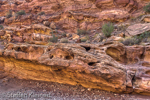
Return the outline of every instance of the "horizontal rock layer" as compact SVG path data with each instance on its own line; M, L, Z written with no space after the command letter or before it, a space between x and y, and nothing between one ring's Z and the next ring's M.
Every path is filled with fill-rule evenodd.
M4 17L0 18L2 23L3 22L8 25L20 25L24 24L25 25L29 25L33 23L40 23L46 21L52 22L52 21L56 23L57 28L71 32L76 32L77 28L88 30L92 30L99 29L103 23L102 21L108 21L121 22L127 19L132 16L136 16L141 14L142 10L139 10L150 0L1 0L0 3L0 10L1 8L0 16L5 16L6 14L9 10L13 10L13 12L16 12L20 10L24 10L28 13L25 15L17 17L14 14L14 17L4 19ZM47 14L40 16L38 14L42 12L44 12Z
M120 93L137 93L149 95L150 93L150 86L149 81L150 83L149 52L149 47L145 47L141 46L137 47L126 47L121 44L91 44L58 44L47 46L34 45L24 44L8 44L5 49L1 49L0 55L0 65L3 70L11 75L21 79L27 79L45 81L57 82L66 84L77 85L81 85L88 88L93 88ZM140 52L141 53L137 53L137 51Z

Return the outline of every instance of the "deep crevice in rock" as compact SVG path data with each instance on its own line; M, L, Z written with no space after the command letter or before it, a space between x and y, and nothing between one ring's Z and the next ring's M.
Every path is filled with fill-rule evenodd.
M49 51L51 51L51 49L46 50Z
M144 58L146 48L144 47L143 53L141 54L139 58L142 59Z
M66 56L65 59L69 60L75 58L72 56Z
M96 62L89 62L88 65L91 66L95 66L96 64Z
M146 74L150 75L150 71L146 71Z
M55 70L55 72L59 72L63 70L62 69L59 69Z
M53 57L53 55L50 55L50 59L54 58Z
M20 47L19 47L15 50L18 51L22 51Z
M86 49L86 51L88 51L92 48L91 47L81 46L82 47Z
M131 80L132 84L132 87L134 83L136 79L135 80L135 75L134 75Z

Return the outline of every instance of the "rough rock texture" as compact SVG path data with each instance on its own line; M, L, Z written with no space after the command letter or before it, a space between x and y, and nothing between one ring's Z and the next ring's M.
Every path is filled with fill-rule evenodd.
M49 46L34 45L24 44L8 44L5 49L1 49L0 55L0 65L3 70L8 73L18 78L22 79L26 79L48 81L74 85L81 85L88 88L95 88L104 90L109 91L121 93L137 93L149 95L150 93L150 73L149 46L145 47L141 46L126 47L122 44L114 43L113 44L109 43L109 44L69 44L57 44Z
M122 65L118 63L110 57L102 53L99 47L96 47L100 45L96 45L94 46L86 45L82 45L75 44L77 45L67 44L58 44L47 47L45 46L32 45L18 44L9 44L5 50L1 50L1 54L0 61L6 72L12 73L12 75L21 79L30 79L35 80L50 81L54 82L65 83L73 85L79 84L85 87L92 88L96 88L109 91L118 92L122 92L126 91L126 70Z
M0 78L10 75L22 79L32 80L49 81L74 85L81 85L88 88L95 88L104 90L109 91L121 93L138 93L143 94L150 95L150 46L125 46L116 42L118 40L122 38L113 36L109 40L115 40L114 44L112 41L102 44L82 44L80 36L76 34L71 34L76 32L77 29L88 30L95 32L100 29L102 24L107 21L118 22L122 22L126 20L131 17L138 16L142 11L142 7L150 0L0 0L0 24L4 25L4 29L0 30L0 38L5 40L4 41L5 48L0 50ZM65 35L70 39L75 41L81 44L70 44L73 42L66 44L50 44L49 46L45 45L56 32L59 40L59 33L69 33ZM150 30L150 23L144 24L137 24L128 27L126 31L132 36L137 35ZM21 10L25 10L26 14L24 15L16 15L16 11L17 12ZM12 17L7 16L9 10L13 11L12 12ZM145 21L149 17L145 17L141 20ZM17 44L11 44L13 43L19 43ZM0 48L4 47L0 45Z
M149 24L150 20L150 14L146 15L144 15L141 19L140 21L148 22Z
M47 44L50 38L52 38L51 34L49 33L53 30L41 24L32 24L34 25L27 26L15 27L11 27L9 26L4 28L4 30L1 30L0 33L0 38L2 39L4 39L8 42L6 43L12 42L14 43L19 42L23 42L21 43L26 42L36 44Z
M1 8L0 16L5 16L7 11L8 12L10 9L14 12L16 12L20 10L25 10L28 14L24 15L18 17L14 16L10 18L5 18L4 23L8 25L20 24L29 25L33 23L40 23L45 21L49 21L48 26L52 21L56 23L56 28L59 28L71 32L75 32L78 28L88 30L93 30L97 29L102 26L102 21L108 21L121 22L127 19L131 16L135 16L139 15L139 11L138 10L142 8L149 0L0 0L0 10ZM38 15L42 12L44 12L47 14L40 16Z
M149 31L150 31L150 23L143 24L139 23L139 24L132 25L128 27L126 31L130 34L129 35L133 36L144 33L144 32Z
M131 46L125 47L122 45L114 45L107 48L106 53L112 57L120 63L126 65L127 75L127 83L130 88L129 90L134 91L136 93L146 94L149 95L150 93L150 67L149 69L150 65L149 52L150 48L149 46L143 47L145 46Z

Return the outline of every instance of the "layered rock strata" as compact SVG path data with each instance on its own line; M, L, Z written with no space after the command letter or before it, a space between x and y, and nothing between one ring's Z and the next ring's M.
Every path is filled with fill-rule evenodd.
M129 47L125 47L123 44L115 44L75 44L58 44L47 46L36 45L22 44L8 44L5 49L1 49L0 55L0 65L3 70L11 75L20 79L35 80L43 81L56 82L66 84L77 85L81 85L88 88L93 88L120 93L137 93L149 95L150 93L150 84L149 51L149 46L145 47L141 46Z
M29 25L33 23L40 23L45 21L54 22L56 23L56 28L57 28L71 32L75 32L78 28L86 30L92 30L99 29L103 23L103 21L123 22L124 21L131 17L140 15L142 11L141 8L150 0L1 0L0 3L0 10L1 8L0 16L5 16L9 10L13 10L13 17L9 18L7 18L1 17L4 19L1 21L8 25ZM15 13L20 10L25 10L27 14L21 16L17 16L16 18ZM41 11L46 13L44 15L40 15Z

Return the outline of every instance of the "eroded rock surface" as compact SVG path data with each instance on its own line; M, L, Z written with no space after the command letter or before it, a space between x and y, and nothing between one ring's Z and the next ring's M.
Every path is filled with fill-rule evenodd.
M21 79L30 79L35 80L50 81L54 82L65 83L73 85L79 84L85 87L94 88L96 88L109 91L118 92L122 92L126 91L126 70L122 65L118 63L110 57L106 55L101 53L101 51L98 46L98 45L93 46L89 45L82 45L74 44L76 45L68 44L58 44L47 47L45 46L32 45L18 44L9 44L5 50L1 50L1 54L0 61L4 64L4 68L6 72L12 73L15 77L17 77ZM97 49L96 51L94 50ZM26 60L28 61L23 61Z
M61 44L57 44L48 46L35 45L25 44L8 44L5 49L1 49L0 55L0 63L3 70L8 73L20 79L26 79L57 82L60 83L75 85L81 85L88 88L95 88L104 90L109 91L121 93L137 93L149 95L150 91L150 70L149 65L150 67L149 54L149 47L138 46L132 47L127 47L121 44L115 43L105 44Z
M104 21L122 22L128 19L129 17L134 16L134 17L139 15L140 14L138 10L142 8L149 0L59 0L10 0L1 0L0 3L0 7L1 11L0 15L2 16L6 16L6 12L7 12L11 9L15 13L20 10L25 10L27 14L26 15L18 16L13 15L13 17L9 18L2 19L6 25L29 25L33 23L41 23L46 21L50 22L47 25L52 22L52 21L56 23L56 28L57 28L71 32L76 32L77 28L88 30L92 30L99 29ZM44 15L40 15L41 11L46 13Z
M129 90L131 90L135 92L136 93L146 94L149 95L150 91L150 83L149 85L150 79L150 73L149 75L150 70L149 66L150 62L149 57L149 46L129 46L125 47L121 45L113 45L109 47L108 47L106 51L106 53L112 57L120 63L126 65L127 75L127 83L130 88Z
M139 24L132 25L127 28L127 33L128 31L129 35L133 36L141 34L147 31L150 31L150 23L147 23L143 24L139 23Z

